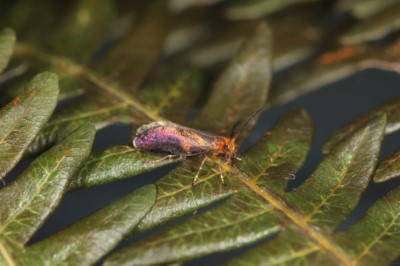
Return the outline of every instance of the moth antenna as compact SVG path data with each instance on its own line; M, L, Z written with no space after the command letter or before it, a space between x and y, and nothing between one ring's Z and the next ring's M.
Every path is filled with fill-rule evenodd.
M231 130L230 137L231 138L233 138L235 135L235 131L236 133L237 129L240 125L242 120L240 120L236 122L233 126Z
M235 139L238 137L241 132L248 124L254 117L270 108L272 106L269 104L267 104L254 112L253 114L248 117L246 121L239 126L235 126L233 131L232 132L231 137Z

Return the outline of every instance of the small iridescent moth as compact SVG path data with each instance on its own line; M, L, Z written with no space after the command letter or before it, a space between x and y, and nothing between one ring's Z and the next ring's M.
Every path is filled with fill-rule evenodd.
M237 155L237 148L236 141L240 133L256 115L266 110L270 106L267 105L254 112L246 121L233 129L230 137L225 137L187 127L167 121L159 121L146 124L138 128L133 143L134 147L142 151L156 153L166 154L166 158L183 157L181 158L200 156L204 156L193 182L194 185L198 179L199 175L204 164L209 157L213 157L225 160L227 164L231 165L234 160L240 160ZM224 179L222 169L220 164L218 164L222 183L224 183Z

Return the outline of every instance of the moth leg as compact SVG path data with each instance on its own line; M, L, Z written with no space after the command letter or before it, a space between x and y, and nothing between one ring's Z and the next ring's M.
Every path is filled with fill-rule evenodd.
M224 184L225 184L223 173L223 171L221 167L221 164L218 164L219 171L220 175L220 179L223 185Z
M192 186L194 186L198 180L199 175L205 162L208 158L208 156L205 156L201 163L199 168L197 172L195 177L194 178L192 182Z

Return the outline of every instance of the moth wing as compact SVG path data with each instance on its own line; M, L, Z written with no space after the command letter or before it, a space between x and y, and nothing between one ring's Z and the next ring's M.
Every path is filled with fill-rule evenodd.
M137 130L136 133L137 136L141 135L145 133L153 130L157 128L168 126L178 126L178 125L168 121L157 121L155 122L151 122L151 123L140 126Z
M212 138L218 136L215 134L211 133L196 129L195 129L177 124L169 121L155 121L157 122L152 122L148 124L143 125L137 129L136 134L137 136L153 130L157 128L166 127L170 127L183 130L189 132L193 132L193 133L206 138Z

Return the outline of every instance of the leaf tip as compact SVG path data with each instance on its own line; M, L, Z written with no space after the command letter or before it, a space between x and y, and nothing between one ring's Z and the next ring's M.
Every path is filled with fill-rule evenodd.
M367 121L367 122L357 126L352 130L345 135L343 136L338 133L334 133L331 137L329 137L327 141L324 145L322 149L323 154L328 154L337 146L351 138L352 138L356 135L363 134L362 132L370 130L374 130L374 128L380 128L381 130L380 138L381 142L384 136L384 130L386 126L387 120L387 116L385 113L373 117L373 118ZM336 132L340 132L340 130Z

